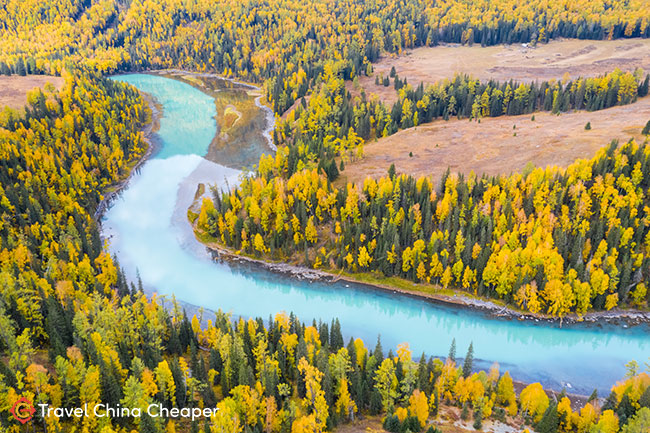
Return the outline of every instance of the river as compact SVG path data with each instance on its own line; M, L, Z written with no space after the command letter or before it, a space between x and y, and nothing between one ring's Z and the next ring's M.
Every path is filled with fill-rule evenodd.
M472 341L478 366L486 368L494 361L499 362L502 371L509 370L515 379L527 382L539 381L545 386L559 390L565 386L569 392L588 394L596 387L602 396L625 372L624 364L633 359L643 365L650 355L650 326L644 325L626 328L607 324L578 324L561 327L551 324L495 318L481 312L441 305L406 296L366 288L341 282L331 283L301 281L252 267L215 262L205 248L194 237L187 219L187 210L193 199L198 183L236 184L240 171L203 159L217 130L216 111L213 98L184 82L150 74L134 74L114 77L152 95L162 107L158 138L162 148L134 174L129 184L102 218L102 233L130 278L134 278L137 271L147 289L213 311L221 309L236 316L265 318L280 311L293 312L303 321L340 319L345 339L360 336L371 349L380 333L384 350L395 349L398 343L408 342L414 354L445 356L454 337L457 343L457 355L461 358Z

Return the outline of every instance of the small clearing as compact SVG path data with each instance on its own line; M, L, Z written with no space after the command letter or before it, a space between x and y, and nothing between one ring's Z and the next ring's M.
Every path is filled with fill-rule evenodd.
M512 80L525 82L561 79L567 75L572 78L603 75L617 68L626 71L632 71L638 68L650 71L650 39L626 39L607 41L581 40L566 39L553 41L533 47L526 44L503 45L487 47L450 44L433 47L422 47L407 51L399 56L386 56L374 65L374 75L370 77L360 76L359 83L368 94L372 93L378 95L384 101L392 103L396 98L392 80L388 87L375 84L375 75L388 76L393 66L401 79L406 78L409 83L416 87L420 82L431 83L452 77L457 73L466 73L482 80L494 79L501 81Z
M391 164L395 164L396 172L420 176L431 176L436 182L448 167L454 172L496 175L520 171L529 163L543 167L548 165L567 166L579 158L592 158L596 151L614 139L624 142L634 137L639 143L645 140L640 131L650 118L650 96L631 104L593 112L581 111L556 115L546 112L534 113L535 121L531 120L532 115L508 116L481 119L481 123L464 119L440 120L401 131L391 136L366 143L363 159L347 164L338 183L348 181L359 182L368 177L378 178L386 175ZM591 130L584 130L587 122L591 124Z
M54 84L55 89L59 90L63 87L64 81L61 77L42 75L33 75L23 76L14 75L10 76L0 76L0 110L6 106L15 109L22 109L27 103L27 93L35 88L42 88L48 83Z

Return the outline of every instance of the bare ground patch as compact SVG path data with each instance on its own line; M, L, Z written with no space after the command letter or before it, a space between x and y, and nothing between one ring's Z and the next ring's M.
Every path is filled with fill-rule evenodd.
M572 78L603 75L617 68L628 71L638 68L650 70L650 39L626 39L609 41L577 40L557 40L531 47L526 47L519 44L494 46L490 47L450 45L431 47L422 47L407 51L401 56L386 56L374 65L375 75L381 74L387 76L394 65L399 78L407 78L408 82L415 86L421 82L430 83L452 77L456 73L466 73L482 80L496 79L500 81L511 80L527 82L560 79L567 73ZM376 93L382 100L392 103L396 98L392 80L390 86L376 85L374 76L358 78L366 93Z
M445 406L441 408L440 415L435 419L430 419L428 425L432 425L440 430L444 433L473 433L477 431L472 425L472 420L464 421L460 420L460 409L455 407ZM353 422L341 425L334 430L337 433L389 433L382 426L382 416L369 416L362 419L358 419ZM481 431L489 433L518 433L523 429L517 424L508 424L495 420L485 420ZM424 432L429 427L425 427Z
M385 175L391 164L395 164L397 172L419 176L431 176L436 182L448 167L454 172L496 175L521 171L529 162L542 167L549 165L566 166L579 158L592 158L597 150L616 138L622 142L634 138L638 141L644 141L641 130L650 118L650 96L631 104L594 112L575 112L558 115L541 112L535 113L535 121L531 120L531 115L509 116L481 119L481 123L467 120L440 120L398 132L394 135L365 144L364 159L347 164L340 181L362 182L366 177L378 178ZM587 122L591 124L592 130L584 130Z
M63 78L54 76L40 75L33 75L23 76L14 75L10 76L0 76L0 110L5 106L15 109L22 109L27 103L27 93L35 88L43 88L48 82L54 85L57 90L61 89L64 83Z

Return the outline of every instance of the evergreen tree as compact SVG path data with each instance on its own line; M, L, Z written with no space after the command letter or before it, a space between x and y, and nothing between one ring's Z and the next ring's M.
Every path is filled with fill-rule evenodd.
M602 408L602 411L609 410L615 411L618 403L618 399L616 394L613 390L607 398Z
M336 352L344 346L344 341L342 336L340 323L338 318L332 320L330 336L330 347L332 352Z
M650 387L647 387L639 399L639 403L640 407L650 408Z
M161 433L161 430L154 419L149 415L145 409L142 414L139 429L140 433Z
M16 62L15 71L19 76L25 76L28 74L27 73L24 61L20 56Z
M616 414L618 415L620 424L622 425L626 424L628 419L634 415L636 411L630 401L628 394L626 392L621 399L616 410Z
M452 340L452 341L447 359L451 361L451 362L455 362L456 358L456 341L454 337Z
M400 422L397 416L395 415L388 415L384 420L383 424L383 428L387 431L393 433L399 433L402 431L402 427Z
M649 120L644 127L642 131L642 134L645 135L650 135L650 120Z
M477 406L474 411L473 418L474 418L473 427L477 430L481 430L482 428L483 416L483 411L481 406Z
M644 97L648 95L650 84L650 74L648 74L639 88L638 93L639 97Z
M396 173L396 171L394 163L392 163L389 168L388 170L388 174L389 178L393 179L395 177ZM650 125L650 122L649 123Z
M170 369L176 388L176 400L178 407L182 408L186 406L186 389L184 377L182 370L178 361L175 357L169 364Z
M376 388L373 388L370 395L369 409L370 415L377 415L381 413L382 407L382 400L381 395Z
M472 372L473 366L474 355L473 352L473 342L471 342L464 360L463 367L463 376L466 378L470 376Z
M10 74L11 76L11 70L5 62L0 61L0 74L9 76Z
M179 355L183 353L180 342L177 330L173 323L168 319L169 337L167 344L167 349L171 354L175 354Z
M537 433L557 433L559 425L559 419L557 409L557 404L553 401L548 407L536 427Z
M464 421L465 421L469 419L469 405L470 404L466 403L462 406L460 418Z
M373 352L373 355L376 360L378 365L380 365L384 358L383 355L383 348L381 342L381 336L379 335L378 334L377 341L375 348Z
M119 382L114 373L113 368L107 366L103 359L101 357L99 363L100 368L101 388L102 401L108 405L116 408L122 398L122 390Z

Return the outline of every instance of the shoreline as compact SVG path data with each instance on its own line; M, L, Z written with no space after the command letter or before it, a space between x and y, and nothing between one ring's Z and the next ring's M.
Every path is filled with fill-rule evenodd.
M342 272L338 274L329 271L309 268L281 262L271 262L239 254L232 250L214 242L204 242L198 235L193 223L195 238L212 253L213 257L229 262L244 264L249 264L272 273L283 275L299 280L332 284L338 282L356 285L369 290L381 291L385 293L409 297L440 305L473 311L485 314L494 319L516 320L562 326L567 325L585 325L589 326L610 325L621 326L625 328L650 324L650 313L634 310L628 311L624 310L596 311L588 312L580 319L574 312L562 318L520 311L507 305L501 305L489 299L470 297L455 289L451 289L454 295L428 293L409 290L377 282L368 282L355 278L352 274Z
M215 253L221 258L242 263L249 263L255 266L266 269L274 273L300 280L322 281L326 283L341 282L352 284L372 290L402 295L456 308L463 308L470 311L486 313L493 318L500 318L504 320L525 320L549 322L549 326L557 325L562 320L555 318L543 318L519 312L511 308L502 306L490 301L466 297L457 292L453 296L423 293L380 284L374 284L356 280L353 276L296 266L286 263L276 263L259 260L230 251L222 247L208 245L199 238L199 242L209 251ZM98 207L96 214L101 214L112 205L112 201L127 187L131 178L137 171L159 148L160 143L155 142L155 126L162 113L154 104L153 98L148 97L148 101L152 110L151 120L141 129L148 147L141 158L131 167L127 177L116 184L110 187L110 191ZM618 312L610 312L615 316L608 318L596 317L591 320L586 319L582 322L592 322L597 324L619 322L631 323L627 319L623 319ZM202 310L199 306L177 300L183 310L198 312ZM648 323L648 317L642 313L643 320L637 318L637 324ZM559 387L547 388L552 392L557 393ZM145 291L149 295L157 291L149 289ZM165 301L162 308L170 308ZM577 397L585 397L579 394L571 394ZM565 317L564 322L570 323L569 319ZM99 206L104 206L103 211Z
M140 131L142 134L144 143L146 143L147 147L144 153L129 170L127 176L123 179L108 187L108 190L98 205L93 215L96 222L101 226L101 220L106 211L110 209L112 203L128 185L134 174L138 172L145 162L160 148L159 144L155 142L154 136L159 126L159 121L162 115L162 108L158 109L158 105L152 96L143 92L140 92L141 97L147 102L151 113L151 120L144 125Z
M449 289L452 294L434 293L405 289L376 281L370 282L355 278L354 274L314 269L282 262L272 262L243 255L214 242L204 242L199 236L195 226L192 222L194 236L212 255L230 262L250 264L270 272L299 280L316 281L326 283L342 282L357 285L369 290L377 290L391 294L411 297L435 304L479 312L498 319L528 321L532 323L544 323L561 327L565 324L572 325L588 324L597 326L602 325L613 325L625 328L650 324L650 312L631 310L589 311L582 317L572 313L562 318L522 311L486 298L471 297L456 289ZM132 177L160 146L153 140L162 112L150 95L141 92L142 97L148 102L151 113L151 120L141 130L144 140L148 146L144 154L131 169L127 177L111 187L98 206L93 218L101 225L101 218L110 207L112 202L128 185ZM216 77L246 86L256 90L260 89L248 83L244 83L215 74L184 71L176 69L146 71L157 74L168 72L179 73L187 73L198 76L207 76ZM260 96L255 99L256 104L264 105L259 102ZM272 124L266 127L273 128ZM270 139L268 144L273 145Z
M267 143L270 149L276 152L277 148L273 142L272 135L271 135L275 127L276 118L273 109L263 102L262 99L264 98L263 89L254 84L247 82L239 81L233 78L226 77L215 73L186 71L179 69L162 69L164 70L148 71L148 73L163 74L167 74L171 75L178 74L189 75L199 77L218 78L239 85L249 88L249 89L260 93L254 100L255 105L265 113L267 124L265 129L260 133L267 139ZM196 83L188 83L199 90L204 91L194 84Z

